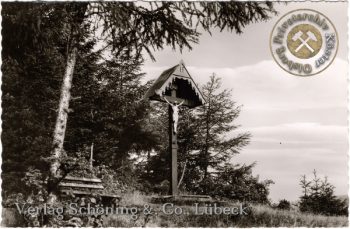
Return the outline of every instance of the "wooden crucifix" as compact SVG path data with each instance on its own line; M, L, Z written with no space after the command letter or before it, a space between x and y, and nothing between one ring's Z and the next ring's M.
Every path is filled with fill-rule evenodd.
M199 89L185 67L182 60L179 64L163 72L159 78L155 82L146 93L145 98L168 103L168 108L169 124L168 128L169 136L169 151L171 174L169 179L170 183L170 194L173 196L178 196L178 183L177 160L178 145L177 142L178 125L179 115L179 107L183 105L192 108L205 104L205 101Z
M178 149L177 140L177 127L179 115L179 106L185 102L183 101L178 104L176 102L172 103L167 100L164 96L164 100L169 104L168 107L169 127L168 128L170 157L171 166L170 164L171 172L171 180L170 185L171 195L175 196L178 195L178 185L177 187L178 182L177 161L177 153ZM170 88L171 92L171 97L172 97L176 98L176 94L177 86L173 84Z

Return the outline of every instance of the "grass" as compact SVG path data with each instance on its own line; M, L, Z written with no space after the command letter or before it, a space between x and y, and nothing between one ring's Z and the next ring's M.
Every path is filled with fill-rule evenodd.
M184 212L188 212L188 214L170 215L165 214L162 210L163 204L153 204L149 202L150 198L143 196L139 193L134 194L128 194L125 199L123 196L120 206L138 206L142 211L144 203L150 205L154 210L154 214L146 216L142 212L136 220L133 220L130 215L110 215L105 217L104 224L105 227L348 227L348 217L336 216L327 216L307 214L294 210L278 210L265 205L251 205L248 215L225 215L221 214L217 215L196 215L194 211L194 205L179 205L178 207L182 208ZM227 205L231 207L238 207L241 203L228 203Z
M120 202L120 206L126 206L143 205L149 203L150 197L144 195L137 191L135 191L131 193L126 193L122 195L122 198Z
M348 217L340 216L332 217L302 213L296 210L282 210L274 209L268 206L264 205L251 204L247 215L195 215L194 204L185 204L181 202L175 206L180 207L186 214L165 214L162 209L163 204L156 203L151 203L152 196L145 196L137 192L132 193L123 194L119 207L137 207L139 210L139 214L136 214L136 219L133 219L131 214L109 215L104 217L104 227L348 227ZM19 221L20 218L15 209L7 209L3 208L2 217L2 226L20 226ZM153 208L153 215L148 215L143 214L144 205L148 205ZM241 203L228 202L224 206L233 207L238 207Z

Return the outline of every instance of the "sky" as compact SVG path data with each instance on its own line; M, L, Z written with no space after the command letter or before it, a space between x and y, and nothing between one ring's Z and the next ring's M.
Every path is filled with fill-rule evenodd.
M168 47L154 53L156 61L151 61L148 57L142 69L146 74L145 80L157 78L163 71L177 64L182 59L195 82L201 85L205 83L213 73L222 78L223 87L233 89L232 99L243 106L240 116L235 122L241 127L234 134L241 132L248 132L252 134L251 143L241 151L239 155L233 157L232 162L246 164L257 162L252 174L259 175L260 179L272 179L275 183L270 188L270 198L275 202L281 199L296 201L301 194L299 179L304 174L311 179L314 168L321 177L327 176L329 181L336 187L335 194L345 196L348 192L348 174L347 170L348 158L347 105L347 2L298 2L275 5L279 15L272 17L268 22L261 22L247 26L241 35L224 31L214 30L212 36L203 32L198 44L194 45L192 51L185 50L181 53ZM317 10L327 16L335 25L339 38L339 46L337 55L333 63L322 73L309 77L300 77L292 75L282 70L272 58L269 48L269 37L274 25L281 16L292 10L301 8Z

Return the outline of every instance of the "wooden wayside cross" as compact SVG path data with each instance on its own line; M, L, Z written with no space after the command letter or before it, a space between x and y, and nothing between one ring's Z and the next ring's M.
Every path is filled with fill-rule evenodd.
M169 104L168 108L169 122L169 141L171 161L170 193L173 196L178 196L178 184L177 161L177 152L178 148L177 141L177 134L179 114L179 106L185 106L192 108L205 104L205 101L202 94L185 67L182 60L179 64L169 69L164 71L146 93L145 98L162 102L165 102Z

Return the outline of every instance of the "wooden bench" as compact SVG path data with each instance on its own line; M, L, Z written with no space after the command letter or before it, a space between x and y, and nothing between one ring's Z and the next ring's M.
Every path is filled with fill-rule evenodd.
M97 178L89 178L81 177L67 176L61 181L59 185L61 193L67 196L72 195L79 197L92 196L97 195L101 197L103 204L110 205L114 205L118 203L120 201L121 197L118 195L107 193L104 192L104 187L103 187L101 179Z

